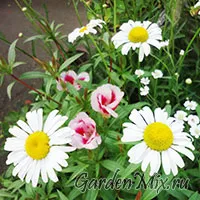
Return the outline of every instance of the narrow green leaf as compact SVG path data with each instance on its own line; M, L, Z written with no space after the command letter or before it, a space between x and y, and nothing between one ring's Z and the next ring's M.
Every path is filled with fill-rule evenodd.
M36 71L29 71L31 72L26 72L21 75L20 78L21 79L29 79L44 78L50 78L51 76L42 72Z
M11 45L8 52L8 63L11 65L13 65L15 61L16 56L15 47L18 40L18 39L14 41Z
M57 190L58 195L60 200L69 200L61 191Z
M16 196L13 194L9 194L11 193L1 189L0 192L0 197L14 198Z
M46 36L42 35L36 35L31 37L30 37L24 41L24 43L28 42L39 39L42 39Z
M80 54L77 54L69 58L60 66L59 71L60 73L62 71L72 63L84 54L82 53L78 53Z
M127 168L125 170L120 172L122 180L123 179L124 179L128 177L130 175L137 169L139 169L137 168L141 165L139 164L131 164L133 163L129 164Z
M99 191L97 190L91 189L93 190L89 190L86 195L86 199L87 199L90 200L88 199L95 200L96 200L97 196Z
M12 67L14 68L20 65L27 64L24 62L15 62Z
M197 192L196 192L188 199L191 200L199 200L200 198L200 194Z
M11 98L11 92L13 87L15 83L16 82L14 82L10 83L7 87L7 94L9 98L10 100Z
M124 169L119 163L111 160L105 160L100 163L100 164L105 168L113 172L114 172L118 169L120 169L120 171L123 171Z

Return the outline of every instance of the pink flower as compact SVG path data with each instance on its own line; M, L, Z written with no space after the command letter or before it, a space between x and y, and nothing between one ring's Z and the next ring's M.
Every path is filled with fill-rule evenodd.
M81 87L82 86L78 83L76 82L79 80L88 82L90 79L89 74L86 72L82 72L78 75L72 70L70 70L66 72L62 72L60 75L60 77L57 82L57 89L61 91L61 90L66 89L66 83L68 83L72 84L75 88L77 90L79 90Z
M72 137L72 140L71 145L79 149L84 148L89 149L93 149L97 148L98 145L101 144L101 138L96 131L96 125L95 121L88 116L85 112L79 112L75 119L71 120L68 126L75 131L75 133Z
M124 92L121 91L119 87L110 84L106 84L99 87L94 91L92 92L91 99L91 105L93 109L94 110L98 112L102 113L102 115L106 117L110 117L110 115L116 118L118 115L114 110L116 109L121 100L124 95Z

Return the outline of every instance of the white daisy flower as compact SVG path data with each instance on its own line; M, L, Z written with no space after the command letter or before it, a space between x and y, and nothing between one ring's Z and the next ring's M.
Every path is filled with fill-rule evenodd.
M162 78L163 76L163 74L161 70L156 69L155 71L151 73L154 79Z
M66 152L70 152L75 150L75 148L70 146L66 146L67 143L71 142L71 138L74 133L75 132L68 127L60 128L69 117L58 115L58 110L52 111L48 116L43 126L43 109L31 111L26 114L27 123L21 120L20 119L17 123L18 126L10 127L9 132L15 137L7 138L4 149L7 151L11 151L7 158L6 164L14 164L14 168L12 173L14 177L17 175L23 182L24 178L27 183L32 182L33 187L37 186L40 175L44 183L48 183L48 178L55 182L59 181L55 172L56 171L61 171L63 166L67 168L68 164L66 160L69 156Z
M184 104L184 105L187 111L188 110L196 110L197 104L195 101L191 101L187 100Z
M150 83L150 79L147 77L143 77L140 82L145 85L148 85Z
M98 27L103 28L102 24L106 24L105 23L103 20L99 19L92 19L87 25L80 28L73 29L75 30L69 34L68 37L68 41L72 43L79 37L83 37L86 33L86 35L90 33L95 34L97 33L97 30L94 28L98 26Z
M196 115L189 115L188 117L188 121L187 119L189 125L192 126L197 125L200 121L198 116Z
M176 112L174 116L177 120L182 121L187 121L187 113L181 110L180 110L176 111Z
M200 123L199 125L195 125L190 128L190 131L191 135L195 137L195 138L199 138L200 134Z
M174 177L178 172L178 167L183 168L184 166L184 162L182 158L179 154L180 153L185 155L192 160L194 160L194 156L190 149L194 150L190 136L188 133L183 132L184 125L172 117L168 117L168 113L160 108L155 108L154 114L149 107L145 107L139 111L135 109L130 113L129 119L134 123L128 122L123 124L124 127L123 132L122 142L139 142L128 151L129 161L131 163L141 163L141 168L144 173L150 163L150 175L152 176L153 174L158 172L161 166L163 167L165 174L169 175L172 170Z
M148 86L143 86L145 87L141 87L140 90L140 94L141 96L145 96L149 94L149 90L150 90Z
M123 55L127 55L130 49L137 50L135 49L139 48L139 62L143 62L144 56L148 56L150 53L150 45L152 45L159 49L161 48L160 41L162 38L161 30L157 24L149 21L140 22L138 21L135 22L131 20L130 19L127 23L123 23L120 27L120 31L113 36L111 40L113 41L115 48L117 48L122 45L123 45L121 51Z
M135 69L135 74L138 78L144 75L144 71L139 69L137 69L136 71Z

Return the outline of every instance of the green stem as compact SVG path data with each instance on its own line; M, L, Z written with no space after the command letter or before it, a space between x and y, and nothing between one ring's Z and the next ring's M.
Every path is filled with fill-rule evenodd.
M117 17L117 11L116 13L117 9L117 5L116 0L114 0L114 33L116 33L116 29Z
M93 37L89 34L88 33L88 37L89 37L96 48L99 54L100 54L100 58L101 57L104 64L107 70L108 70L108 66L104 57L101 51Z
M187 47L183 56L180 56L180 57L177 63L177 66L181 66L178 68L178 72L179 74L182 69L182 65L185 58L187 54L188 53L191 46L195 39L199 34L200 32L200 28L198 28L198 29L193 37L190 41Z
M62 105L62 104L58 102L49 96L44 93L41 92L36 89L20 79L13 74L10 74L11 78L12 77L17 81L26 87L30 90L32 90L39 94L40 95L48 99L49 100L50 100L56 103L60 106Z
M80 25L83 26L82 23L79 13L75 0L72 0L75 11L76 15Z

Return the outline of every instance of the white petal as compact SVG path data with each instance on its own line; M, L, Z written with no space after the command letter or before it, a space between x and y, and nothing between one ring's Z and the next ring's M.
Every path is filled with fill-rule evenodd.
M38 159L34 173L31 180L32 182L32 186L35 187L37 186L38 182L41 169L41 161L39 160Z
M183 168L185 164L184 164L183 160L179 154L174 150L171 148L169 150L168 148L168 153L172 161L175 161L173 162L181 168Z
M170 161L167 151L163 151L161 152L162 156L161 154L162 160L162 164L164 171L166 175L169 175L170 173L171 168Z
M160 152L152 150L151 158L150 165L151 170L150 171L150 176L154 175L154 173L157 173L159 169L161 164L160 153Z
M46 164L48 161L47 160L48 158L47 157L41 160L41 176L44 183L47 183L48 181L47 171L46 168L47 168Z
M51 130L48 130L47 134L50 136L52 134L65 123L68 118L65 116L61 117L58 121L57 119L56 123L54 123L54 125L49 129Z
M152 158L151 155L152 151L149 147L146 151L145 156L142 162L141 168L143 172L145 172Z
M48 176L53 182L57 182L58 180L57 176L55 172L51 166L48 166L47 168L47 172Z
M8 165L12 163L14 163L14 165L15 165L25 158L26 156L27 158L27 153L26 155L25 151L13 151L10 153L9 154L7 158L6 163Z
M154 117L152 112L150 108L146 106L141 110L139 112L147 123L148 124L150 124L154 122Z
M179 152L183 154L193 161L195 157L194 156L194 155L191 151L186 148L182 146L178 146L172 145L172 148Z
M122 142L132 142L139 141L143 139L143 133L141 132L139 132L136 130L128 128L124 128L123 131L123 137L121 139Z
M121 51L122 53L122 55L127 55L129 51L132 46L132 45L129 41L129 43L124 44Z
M144 58L144 51L143 46L140 46L139 51L139 62L142 62Z
M144 52L144 53L147 57L150 53L150 45L147 43L143 43L142 45Z
M167 123L168 113L160 108L156 108L154 112L155 120L157 122L163 122L165 125Z
M56 116L59 111L57 110L53 110L48 116L46 120L44 125L44 129L43 129L45 133L50 129L52 124L54 121L55 116Z
M26 176L25 181L28 183L30 183L30 181L34 175L35 167L36 169L37 160L33 160L32 164Z
M31 112L28 112L26 115L28 125L29 125L33 132L39 131L38 122L38 120L36 110L35 110Z
M130 157L129 162L133 163L137 163L136 164L140 162L141 161L141 157L143 157L143 155L147 148L147 146L145 142L142 142L138 144L131 148L128 152L128 156Z
M28 127L27 123L23 122L25 121L20 120L18 121L17 122L18 126L26 132L28 133L32 133L33 132L29 126Z
M25 140L28 136L28 134L24 131L18 127L16 126L15 126L11 128L10 127L9 131L12 135L20 139L24 139Z
M147 125L142 117L139 112L135 109L131 112L131 113L129 117L129 118L132 122L136 124L136 126L144 130L145 129Z
M43 110L42 109L38 109L37 112L38 126L39 131L42 131L43 125Z

